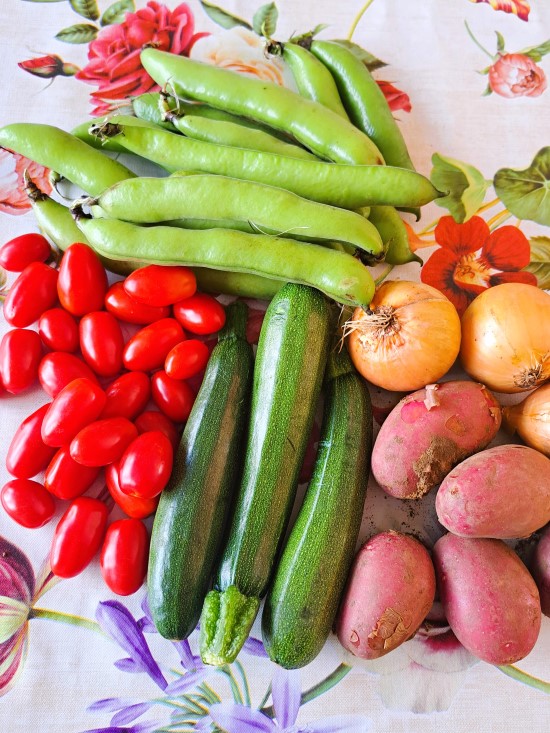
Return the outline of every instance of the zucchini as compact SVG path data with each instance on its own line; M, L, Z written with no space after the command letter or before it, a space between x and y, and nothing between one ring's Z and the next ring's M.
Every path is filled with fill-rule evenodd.
M280 558L274 580L267 596L262 615L262 630L265 647L271 659L286 669L300 668L311 662L320 652L330 632L351 564L361 523L369 472L372 443L372 413L368 388L352 366L347 351L330 354L324 390L325 404L322 429L314 471L301 508Z
M223 526L239 477L243 438L249 414L250 391L253 367L253 352L245 337L247 308L241 301L228 305L226 324L210 357L202 384L185 427L177 453L171 479L161 495L153 526L148 573L148 592L152 618L159 633L166 638L177 640L185 639L196 627L223 539Z
M214 588L206 597L201 618L200 651L204 663L219 665L233 661L247 637L270 579L294 501L299 475L312 425L330 343L330 309L327 301L318 291L306 286L289 283L282 287L268 307L260 335L254 371L251 413L243 476L229 534L218 569Z

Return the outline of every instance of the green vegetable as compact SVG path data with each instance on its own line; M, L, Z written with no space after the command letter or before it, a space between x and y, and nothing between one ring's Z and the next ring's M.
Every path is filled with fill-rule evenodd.
M196 626L223 539L223 527L239 477L243 440L248 418L253 362L252 348L246 341L246 326L247 308L241 301L228 306L226 324L211 355L202 384L185 427L177 453L171 479L161 495L152 530L148 577L149 602L153 620L160 634L169 639L186 639Z
M414 261L418 262L422 265L422 261L416 254L411 251L407 231L404 223L400 215L393 207L387 206L373 206L370 211L368 217L371 222L376 228L384 244L385 255L384 260L387 264L398 265Z

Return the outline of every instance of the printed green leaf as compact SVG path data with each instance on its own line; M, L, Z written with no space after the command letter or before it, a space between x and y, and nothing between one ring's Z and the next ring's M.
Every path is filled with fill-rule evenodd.
M271 38L275 32L278 18L278 11L274 2L261 6L256 12L253 17L252 25L255 32L266 38Z
M519 52L519 53L532 59L533 61L538 62L542 59L542 57L550 52L550 39L545 42L537 46L529 47Z
M505 41L503 36L500 32L496 31L495 31L497 38L497 51L499 52L503 52L505 48Z
M200 0L201 6L207 15L217 24L226 29L229 29L236 26L241 26L252 30L252 26L248 22L241 18L232 14L225 10L205 0Z
M346 39L330 39L337 43L346 47L356 55L365 65L371 72L377 69L387 66L387 63L381 60L357 44Z
M524 269L534 274L537 279L538 286L543 289L550 289L550 237L544 236L535 236L530 239L531 256L530 263Z
M475 214L482 204L487 190L491 182L485 179L479 170L473 166L458 160L435 153L432 157L433 166L430 177L434 186L440 190L447 192L446 196L436 199L435 203L448 210L457 223L462 223Z
M74 11L86 19L94 21L98 19L100 15L96 0L69 0L69 2Z
M99 29L95 26L90 24L75 24L58 32L55 37L56 39L67 43L76 44L81 44L88 43L96 38Z
M313 30L302 33L298 35L292 35L289 40L294 43L300 44L300 42L309 40L310 41L317 35L324 30L330 26L323 24L318 24Z
M127 13L135 10L134 0L118 0L118 1L109 6L104 12L99 24L103 26L122 23L125 18Z
M518 170L507 168L503 168L497 171L494 177L493 183L496 193L506 207L512 214L520 219L531 220L543 225L550 226L550 147L543 147L535 156L530 166L524 170Z

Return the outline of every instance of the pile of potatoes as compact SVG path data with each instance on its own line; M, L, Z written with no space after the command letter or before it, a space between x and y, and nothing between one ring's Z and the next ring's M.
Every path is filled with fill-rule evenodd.
M478 658L496 665L512 664L527 655L536 643L543 613L550 616L550 528L540 537L530 572L504 540L527 537L550 522L550 459L535 449L519 445L507 445L486 449L501 426L501 408L486 386L470 381L452 381L423 388L401 400L382 425L372 452L372 472L378 484L391 496L406 499L419 498L439 485L435 504L439 522L449 531L436 542L431 553L414 537L391 531L376 535L363 545L356 556L338 616L336 631L341 644L358 657L375 660L413 636L429 612L437 592L450 627L463 646Z

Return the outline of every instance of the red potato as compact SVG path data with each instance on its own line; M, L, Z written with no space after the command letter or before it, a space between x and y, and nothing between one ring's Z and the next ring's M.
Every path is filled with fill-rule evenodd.
M531 562L530 569L539 591L542 611L546 616L550 616L550 527L548 527L541 536L536 546Z
M463 538L449 533L438 540L433 551L440 598L445 614L453 632L464 647L474 655L490 664L501 665L511 664L523 658L533 649L539 634L541 622L541 609L539 593L534 580L521 560L502 540Z
M374 536L360 548L354 562L336 621L336 633L341 644L356 656L371 660L385 655L413 636L428 613L433 603L436 585L434 568L428 552L420 542L409 536L392 531L387 531Z
M501 409L493 395L481 384L468 381L452 381L435 385L430 385L407 396L396 405L383 424L377 437L372 454L372 472L377 482L388 494L401 499L419 499L438 484L454 466L467 457L481 450L494 438L501 424Z
M451 532L462 537L485 537L502 539L527 537L550 521L550 459L532 448L519 445L504 445L482 451L466 459L452 470L441 483L436 496L436 509L439 521Z

